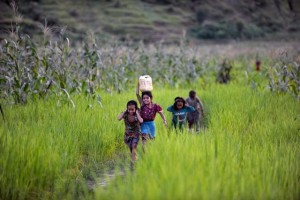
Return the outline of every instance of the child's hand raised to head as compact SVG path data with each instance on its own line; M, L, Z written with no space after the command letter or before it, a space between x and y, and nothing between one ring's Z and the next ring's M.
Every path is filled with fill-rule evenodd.
M136 109L136 114L140 123L143 123L143 118L141 117L138 109Z

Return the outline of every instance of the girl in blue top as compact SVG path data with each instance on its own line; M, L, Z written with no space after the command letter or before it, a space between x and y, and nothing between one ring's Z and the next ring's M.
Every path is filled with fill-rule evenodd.
M179 125L179 130L182 131L183 131L183 128L186 122L187 113L195 111L195 109L191 106L187 106L184 99L181 97L176 97L173 105L168 107L167 110L167 111L172 112L173 117L172 119L172 123L175 129L177 128L177 125Z

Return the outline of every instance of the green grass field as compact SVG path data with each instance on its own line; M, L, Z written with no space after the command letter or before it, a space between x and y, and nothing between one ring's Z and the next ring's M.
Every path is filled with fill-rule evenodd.
M200 134L192 134L188 132L178 135L173 131L163 128L161 120L157 119L159 129L157 139L148 145L146 154L140 153L140 158L136 164L134 172L124 177L120 176L115 183L110 185L105 189L99 187L97 194L98 199L215 199L296 199L299 195L299 104L287 96L276 97L267 92L254 92L247 88L232 85L228 86L214 86L208 90L200 92L207 110L208 118L208 128ZM183 95L188 91L181 89L177 91L157 91L157 101L166 106L173 101L169 98L176 94Z
M300 53L299 45L295 42L274 41L240 42L236 41L224 44L204 44L194 43L184 36L174 46L164 42L151 44L124 42L108 40L103 44L96 34L90 33L82 43L67 37L62 29L56 38L51 35L52 27L44 26L43 41L36 41L22 31L22 25L16 22L9 37L0 41L0 104L1 108L0 129L0 200L73 199L154 199L212 199L257 199L262 200L269 199L290 200L299 199L300 193L300 103ZM154 101L162 106L169 124L166 128L158 115L156 119L157 135L155 141L147 142L145 154L140 143L138 147L138 161L131 162L129 151L123 141L124 123L117 120L117 116L126 109L126 102L135 98L135 88L139 76L147 74L152 77L154 85ZM205 108L205 114L202 131L198 134L185 130L178 134L171 126L171 114L165 110L177 96L187 97L191 89L195 90L202 100ZM163 27L165 22L177 28L180 19L163 17L164 23L156 20L162 15L154 15L150 8L144 13L113 9L110 4L109 9L103 8L103 13L112 11L115 15L144 16L136 19L131 18L127 28L135 30L141 19L151 19L148 25L140 25L145 30L156 23ZM216 81L224 68L230 68L230 83L220 84ZM125 1L119 6L138 7L133 1ZM126 25L121 18L118 23L105 28L118 30L118 24ZM75 17L84 11L69 10ZM261 61L261 69L255 70L256 61ZM97 8L91 7L91 13L98 12ZM78 25L78 30L85 30L84 26ZM62 11L60 17L65 18L66 14ZM54 6L51 2L45 8Z
M6 120L1 122L0 132L1 142L0 167L0 199L149 199L297 199L299 195L299 177L300 173L299 162L299 133L300 109L299 102L291 95L276 95L266 91L259 91L237 84L228 85L213 85L203 90L197 86L193 87L203 100L206 111L207 128L199 134L192 134L187 131L177 135L172 129L163 126L162 120L157 116L157 137L155 141L148 143L144 155L140 144L138 148L139 159L134 165L134 170L130 170L130 159L128 150L123 142L124 123L117 120L117 115L124 110L127 101L135 98L134 88L121 94L102 94L102 107L96 103L92 109L85 107L90 100L80 96L74 99L77 107L61 105L54 99L39 101L22 106L5 107ZM175 96L186 96L191 88L165 89L156 86L154 92L154 100L165 108L172 103ZM115 177L103 186L98 183L114 168ZM94 195L87 183L88 179L93 181ZM172 116L165 111L169 124Z

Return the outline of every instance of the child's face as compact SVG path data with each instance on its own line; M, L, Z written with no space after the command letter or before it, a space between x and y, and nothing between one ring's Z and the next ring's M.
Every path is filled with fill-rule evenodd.
M142 99L144 104L146 104L146 105L151 103L151 98L147 95L143 95L143 99Z
M195 98L196 94L194 93L190 94L191 99L192 98Z
M183 108L183 106L184 106L182 101L178 101L176 104L176 107L179 109Z
M135 105L128 105L127 110L130 115L134 115L134 114L136 111Z

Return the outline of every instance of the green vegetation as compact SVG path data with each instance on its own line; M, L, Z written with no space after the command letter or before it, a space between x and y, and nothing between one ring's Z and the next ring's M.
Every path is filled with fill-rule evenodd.
M31 1L17 0L24 32L37 39L42 35L41 24L45 24L45 20L50 25L57 28L53 29L53 35L59 35L59 30L57 27L65 27L68 37L72 40L78 40L83 41L86 32L93 32L103 42L110 40L123 40L141 41L153 43L162 40L169 43L178 43L183 34L187 33L186 35L190 41L205 40L225 40L270 39L274 39L288 40L295 39L299 40L300 1L284 0L285 1L271 0L239 1L235 0L200 1L190 0L183 1L137 0L109 0L99 1L91 0L87 1L75 0L67 0L63 1L55 0L39 0ZM11 24L18 20L13 16L13 11L9 5L11 1L0 1L0 39L6 38L7 34L11 29Z
M62 28L56 36L52 35L52 27L44 26L42 40L35 40L23 32L22 23L16 23L10 36L0 41L0 102L2 118L0 118L0 199L197 199L297 199L299 195L299 155L300 89L299 44L284 42L237 43L218 45L191 45L186 37L182 37L178 45L132 43L128 40L124 43L114 42L105 44L91 33L80 43L69 38ZM116 119L118 114L125 109L127 100L135 99L135 89L138 77L147 73L152 77L154 85L154 102L158 102L164 108L172 104L175 96L186 97L190 89L194 89L202 99L206 110L205 127L199 135L185 131L179 135L170 127L164 127L159 118L157 120L157 140L147 143L145 155L140 144L138 148L139 160L131 164L128 150L123 142L124 124ZM230 80L227 84L218 84L216 80L222 62L231 65ZM262 65L256 70L254 65L258 60ZM170 124L171 114L164 111Z
M213 85L204 90L194 85L205 103L208 126L200 135L193 135L188 132L178 135L171 129L163 127L161 120L157 120L158 138L147 145L146 154L142 154L141 144L138 149L139 159L135 164L133 173L129 171L129 153L122 140L124 128L123 123L116 120L118 113L125 109L126 101L134 97L134 91L111 95L107 93L101 94L103 107L98 106L91 109L86 109L87 98L82 97L74 98L76 109L69 106L57 106L55 99L30 103L25 106L5 106L6 120L0 128L1 142L1 199L45 199L49 198L60 199L75 199L79 198L96 199L165 199L183 198L190 199L198 198L253 199L295 199L299 194L299 183L297 178L300 174L299 167L299 103L290 95L274 95L267 91L256 91L244 86L230 85ZM156 86L154 99L165 108L172 103L174 95L187 96L188 89L160 89ZM85 183L92 180L95 184L105 179L105 172L109 173L111 169L115 169L115 177L104 187L95 185L96 197ZM110 160L114 162L106 167L105 163ZM170 123L171 116L165 112ZM120 153L126 156L119 158Z
M111 93L124 91L129 87L134 87L137 77L142 74L150 74L156 84L172 87L186 87L197 80L203 89L216 81L217 68L225 61L230 63L236 70L232 80L239 84L244 79L254 87L268 87L275 92L291 93L299 99L299 67L298 46L290 43L277 43L274 47L269 43L240 44L225 46L210 46L194 47L186 44L186 38L182 38L180 47L161 44L155 45L144 45L143 43L128 45L117 43L113 45L102 45L92 34L86 38L86 42L76 46L62 34L56 41L48 33L52 27L44 27L44 37L42 42L36 42L27 35L23 35L18 24L12 37L1 41L0 58L1 67L0 85L1 89L0 94L7 102L16 104L20 103L24 104L30 99L46 99L52 95L56 96L58 102L66 102L76 107L72 98L72 94L80 94L95 99L101 106L101 97L97 91L104 90ZM252 71L256 59L262 60L264 66L260 72ZM271 55L272 60L266 58ZM275 46L286 45L279 48ZM271 50L266 46L271 45Z
M85 192L84 184L82 184L83 178L90 179L94 173L96 165L100 168L99 163L106 160L114 159L119 151L123 149L122 136L123 124L116 123L116 114L124 107L122 101L114 102L109 94L102 98L103 107L98 107L94 109L86 109L86 101L92 101L86 98L79 97L75 100L78 105L76 109L66 106L59 106L54 99L29 103L25 106L5 106L6 118L5 123L1 122L2 124L0 130L1 134L1 171L0 175L1 183L1 199L8 199L45 198L48 196L57 199L61 199L59 195L76 195L77 192ZM80 183L80 187L75 187Z
M233 85L216 85L200 93L209 114L209 127L199 135L184 132L181 136L172 131L163 128L161 123L157 119L159 126L159 135L156 140L148 145L146 154L140 153L140 158L135 166L135 170L125 177L119 176L114 183L105 188L99 187L97 193L97 199L221 199L296 199L299 195L299 182L298 178L299 172L299 141L299 105L289 96L274 96L268 92L257 92L245 87ZM168 96L180 95L184 96L189 90L181 89L176 91L166 90L156 90L157 101L166 106L173 101Z

